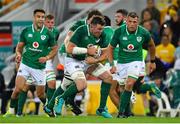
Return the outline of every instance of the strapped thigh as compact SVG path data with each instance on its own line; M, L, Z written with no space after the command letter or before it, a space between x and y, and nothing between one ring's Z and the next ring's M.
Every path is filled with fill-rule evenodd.
M93 76L98 77L102 74L108 70L104 67L106 66L104 66L100 63L98 63L98 67L97 65L92 73Z

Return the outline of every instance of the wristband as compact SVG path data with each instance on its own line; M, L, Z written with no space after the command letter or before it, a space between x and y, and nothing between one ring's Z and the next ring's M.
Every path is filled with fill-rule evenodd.
M87 48L75 47L74 46L72 53L72 54L77 55L82 54L86 54L87 52Z

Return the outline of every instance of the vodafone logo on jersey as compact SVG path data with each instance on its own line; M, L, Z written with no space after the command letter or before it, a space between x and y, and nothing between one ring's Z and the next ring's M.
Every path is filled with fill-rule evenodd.
M133 44L129 44L127 47L128 50L133 50L134 49L134 45Z
M33 46L34 48L38 48L39 47L39 43L37 42L33 42Z

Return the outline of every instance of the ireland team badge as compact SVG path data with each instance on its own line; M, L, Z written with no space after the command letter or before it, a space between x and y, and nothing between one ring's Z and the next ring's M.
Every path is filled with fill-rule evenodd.
M137 39L138 42L141 42L142 41L142 37L138 36Z
M45 35L41 35L41 40L45 40L46 36Z

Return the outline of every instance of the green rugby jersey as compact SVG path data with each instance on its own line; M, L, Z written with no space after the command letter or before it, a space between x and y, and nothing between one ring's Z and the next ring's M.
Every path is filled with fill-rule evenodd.
M107 42L108 45L112 39L112 37L114 33L114 29L110 26L105 26L103 30L103 32L105 35L105 41L103 42Z
M114 29L110 26L106 26L103 30L106 35L106 42L108 42L108 45L111 41L114 33ZM118 59L118 53L119 49L117 46L115 49L114 47L113 55L113 59L116 60Z
M80 20L74 23L73 26L71 26L69 30L74 32L77 28L83 25L86 25L87 23L86 19L81 19L83 20Z
M143 43L147 43L149 42L151 38L150 34L147 30L140 26L139 25L135 33L132 33L132 34L128 32L127 27L126 25L122 25L122 26L115 30L112 40L110 43L113 47L117 47L115 46L119 45L118 62L119 63L128 63L134 61L141 61L143 60L142 51L143 48L142 47Z
M115 48L114 49L113 54L113 58L114 60L118 60L119 47L119 45ZM127 23L124 21L122 21L120 25L121 26Z
M86 19L81 19L83 20L80 20L74 23L73 26L71 26L69 30L74 32L77 28L83 25L84 25L88 24L86 23ZM66 53L66 50L65 45L66 44L62 43L59 49L59 53L62 53L60 54L65 53Z
M103 31L100 37L98 38L97 38L92 34L90 33L89 29L89 25L82 25L84 26L80 26L74 33L70 40L73 43L78 47L87 48L92 45L97 45L101 47L102 48L104 48L108 46L109 42L106 42L106 35ZM68 54L69 57L72 57L78 60L84 60L86 56L86 54L76 55L72 55L72 56Z
M55 26L51 31L52 32L55 39L57 42L60 32Z
M48 53L48 47L51 47L57 44L56 40L55 40L53 35L44 25L40 31L37 31L35 30L33 25L28 27L23 30L20 36L20 41L18 42L24 42L25 44L24 50L22 56L22 63L30 67L37 69L44 69L46 63L42 64L43 63L39 63L39 58L41 57L45 57Z
M58 41L59 36L60 32L56 27L53 27L52 30L49 31L52 33L55 40L56 41ZM47 52L49 53L51 51L51 47L49 47Z

